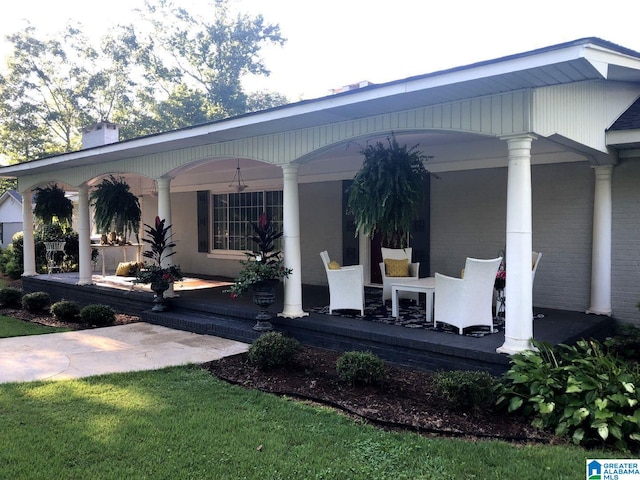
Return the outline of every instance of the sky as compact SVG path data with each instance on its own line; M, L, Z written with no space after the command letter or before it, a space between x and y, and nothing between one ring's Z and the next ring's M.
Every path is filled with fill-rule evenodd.
M262 14L269 23L278 23L287 42L284 47L263 49L263 58L272 75L268 78L250 79L245 84L248 91L267 89L280 92L293 101L329 95L331 89L363 81L381 83L523 52L586 37L597 37L640 52L640 30L638 26L640 3L636 0L610 0L599 3L570 0L540 0L525 2L518 0L398 0L387 1L364 0L236 0L239 9L250 14ZM83 23L85 33L99 37L115 24L132 22L136 17L130 11L143 6L144 0L109 0L102 2L90 2L86 0L19 0L3 3L0 15L0 54L3 60L9 52L5 39L6 35L23 29L27 20L41 33L57 32L70 19ZM173 0L191 11L204 11L205 0Z

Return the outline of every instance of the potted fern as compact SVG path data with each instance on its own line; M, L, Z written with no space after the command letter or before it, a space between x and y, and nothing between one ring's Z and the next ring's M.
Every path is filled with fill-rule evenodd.
M137 243L141 217L141 210L138 198L130 191L130 187L122 177L118 178L111 175L97 185L90 195L90 201L94 209L94 218L98 233L105 235L113 233L112 242L119 235L125 244L130 234L134 232Z
M387 139L387 144L380 142L362 148L360 153L365 156L363 165L354 178L348 193L348 209L355 217L356 230L369 237L373 237L377 231L383 235L383 243L390 247L405 247L412 220L418 217L424 198L423 184L429 173L423 165L430 157L417 150L417 145L411 148L400 146L393 134Z

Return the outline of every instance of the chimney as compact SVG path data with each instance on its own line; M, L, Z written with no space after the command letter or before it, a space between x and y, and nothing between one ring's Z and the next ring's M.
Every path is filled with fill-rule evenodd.
M109 144L119 142L119 129L117 124L103 121L82 129L82 149L86 149L99 146L103 146Z

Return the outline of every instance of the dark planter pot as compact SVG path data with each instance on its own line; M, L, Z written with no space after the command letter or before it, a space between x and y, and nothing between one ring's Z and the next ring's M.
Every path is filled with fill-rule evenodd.
M168 310L168 306L165 298L164 297L164 293L169 287L168 282L157 282L151 284L151 289L156 294L153 301L154 305L151 310L155 312L163 312Z
M271 305L275 302L276 292L276 287L279 282L278 278L277 279L264 280L253 284L253 302L259 307L260 311L256 318L257 322L253 329L257 331L268 331L273 330L273 326L270 321L272 317L268 310Z

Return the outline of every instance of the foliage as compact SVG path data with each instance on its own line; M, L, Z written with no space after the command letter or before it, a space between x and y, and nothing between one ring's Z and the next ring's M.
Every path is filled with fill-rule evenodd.
M113 231L127 239L131 233L134 233L137 239L140 226L141 210L138 198L130 191L130 187L122 177L117 178L110 174L109 178L104 178L90 194L90 202L94 209L94 217L98 233L107 234Z
M172 225L165 227L165 219L161 219L156 215L155 222L155 226L145 225L148 238L144 238L143 241L151 246L151 250L143 251L143 257L153 259L154 264L146 264L137 272L136 277L132 282L137 283L163 285L168 288L169 284L182 280L183 276L180 267L172 264L163 267L163 262L177 252L172 250L176 245L171 239L172 235L168 235Z
M418 145L411 148L399 145L393 133L387 140L387 145L379 141L362 149L360 153L365 156L363 165L354 178L348 193L348 209L355 217L356 231L372 238L377 231L383 234L383 242L391 246L405 246L406 236L410 230L411 222L418 217L424 198L424 183L429 174L422 163L431 158L417 150Z
M485 410L492 408L495 400L494 388L495 384L494 378L488 372L455 370L453 371L442 371L434 373L434 387L441 400L447 404L449 409L453 411L478 413Z
M98 326L109 326L115 324L115 313L111 307L101 304L88 304L80 310L80 319L84 324Z
M386 373L383 361L371 352L365 352L352 351L343 353L338 359L336 365L336 370L340 379L353 385L364 384L379 384L383 382L386 377Z
M276 232L273 227L272 220L263 213L258 222L251 222L253 233L251 239L256 247L254 252L246 252L247 260L240 261L241 269L233 284L228 291L231 292L233 299L241 295L252 287L256 282L267 280L286 278L292 273L292 268L284 268L283 261L281 256L282 252L275 249L275 241L283 236L283 232Z
M37 335L62 332L72 330L68 328L52 327L43 325L28 321L17 319L12 317L0 316L0 338L5 338L32 335Z
M23 270L22 243L22 232L18 232L13 236L12 243L0 252L0 272L5 274L12 279L18 279L22 276Z
M589 446L607 445L623 450L631 449L637 450L640 443L640 411L638 407L640 378L638 367L621 360L609 351L612 342L601 343L595 340L581 340L574 346L560 345L556 348L546 343L532 342L539 352L528 351L512 356L511 366L497 387L498 396L497 405L506 409L511 413L518 413L530 419L535 427L555 430L556 434L571 437L574 443Z
M182 366L151 371L123 373L59 382L19 382L0 385L0 408L3 424L0 434L0 460L3 476L10 479L75 478L113 479L135 478L250 479L335 479L368 480L379 479L412 480L434 478L445 480L483 478L530 480L579 478L585 467L585 452L581 449L565 445L517 445L494 441L478 442L452 438L435 438L408 432L391 432L338 414L332 409L306 402L298 402L220 381L198 366Z
M39 219L45 224L51 224L57 221L64 229L71 228L73 213L73 205L70 199L66 197L65 191L56 184L51 184L44 187L37 187L35 190L35 203L33 211L34 216Z
M22 303L22 298L23 294L22 290L14 287L5 287L0 289L0 305L3 307L21 307Z
M76 321L80 313L80 307L77 302L65 300L61 300L51 305L50 311L54 316L56 318L63 321Z
M640 363L640 328L633 325L625 324L620 325L616 325L615 341L610 346L611 352L627 362L635 362L636 364Z
M229 8L230 0L218 0L207 2L210 12L205 16L197 16L168 0L160 0L154 3L148 2L142 16L152 28L151 34L140 41L141 47L138 51L139 63L145 67L145 74L152 87L172 95L181 87L188 86L188 91L201 94L197 101L199 110L205 112L209 120L247 112L247 99L242 87L242 79L248 75L270 75L260 55L261 48L270 45L282 45L285 40L281 37L279 25L266 23L262 15L232 14ZM193 99L193 95L186 95L188 99Z
M37 291L39 292L34 292L25 294L22 298L22 308L29 312L36 313L45 311L50 304L50 297L48 293L41 291Z
M268 332L263 334L253 342L248 351L248 357L250 361L260 369L266 369L280 367L286 365L291 362L295 353L300 347L299 342L293 338L284 336L279 332Z

